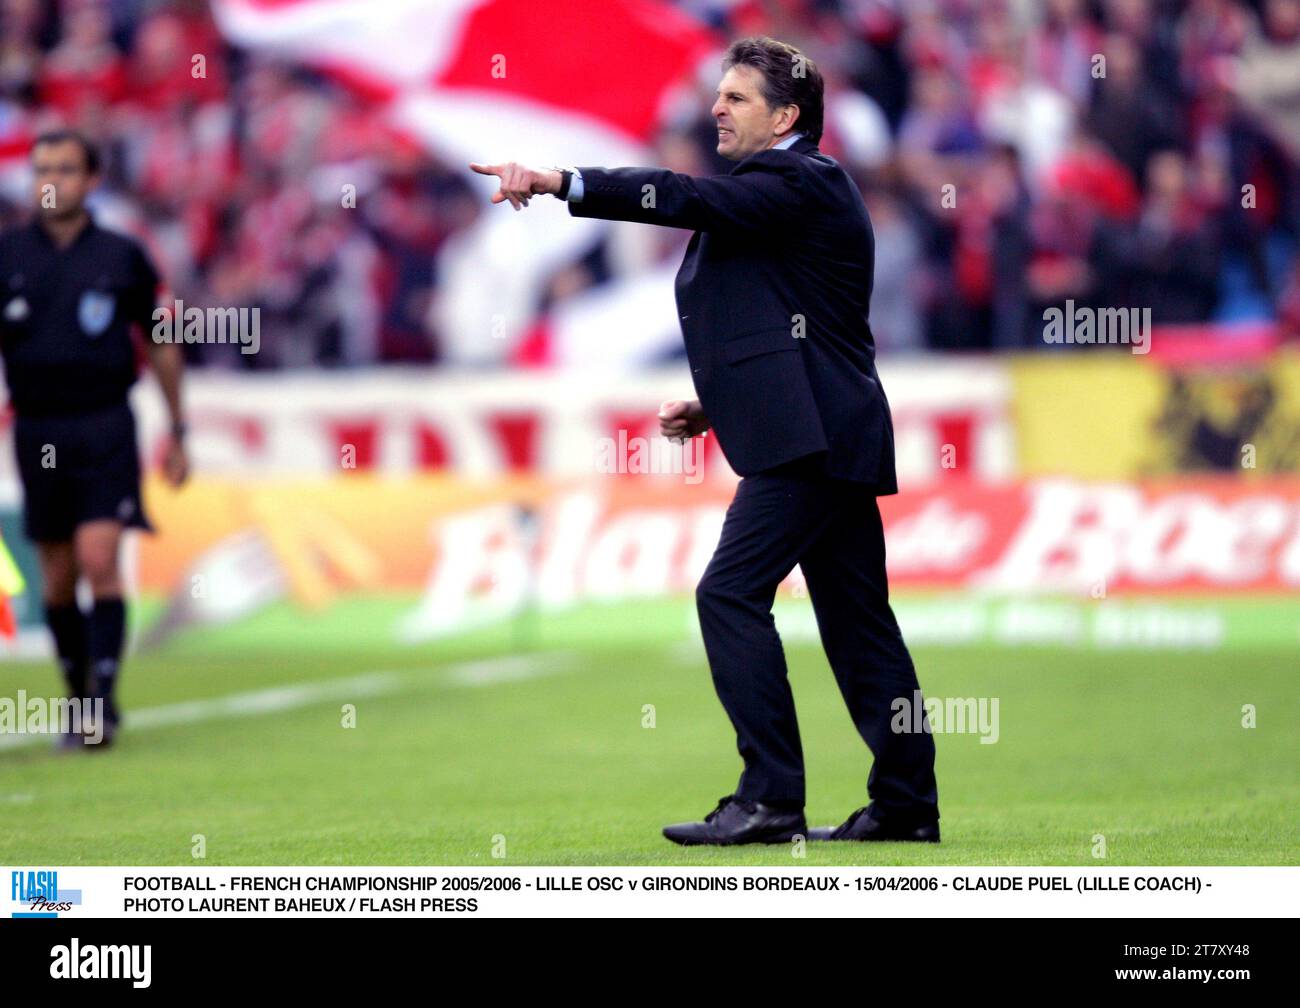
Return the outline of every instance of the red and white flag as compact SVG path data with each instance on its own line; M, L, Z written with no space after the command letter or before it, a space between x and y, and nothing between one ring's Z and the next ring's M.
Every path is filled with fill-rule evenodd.
M383 115L452 163L516 161L538 165L645 164L647 146L675 97L685 95L702 63L717 52L717 40L703 25L659 0L550 0L544 4L519 0L216 0L212 9L225 36L239 46L325 71L374 99ZM557 201L543 200L516 214L505 204L489 208L482 225L449 243L439 264L441 282L435 320L453 358L465 361L501 360L529 326L539 286L558 264L570 260L591 243L600 223L571 217ZM486 196L496 189L496 179L476 177Z

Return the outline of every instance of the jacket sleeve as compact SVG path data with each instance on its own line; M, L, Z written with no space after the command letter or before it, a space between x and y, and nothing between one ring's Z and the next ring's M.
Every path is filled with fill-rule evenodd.
M735 174L710 177L695 177L662 169L578 167L583 179L582 201L568 203L572 216L631 221L698 231L754 233L793 229L805 220L808 202L799 167L784 150L754 154Z
M161 278L147 254L138 242L132 242L130 257L131 284L126 307L129 318L140 326L145 338L149 340L155 324L153 313L160 306Z

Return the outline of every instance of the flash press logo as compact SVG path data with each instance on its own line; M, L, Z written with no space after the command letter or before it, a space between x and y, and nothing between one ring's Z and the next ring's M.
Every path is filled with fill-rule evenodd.
M73 906L81 903L81 890L59 890L58 871L51 869L41 870L11 870L11 900L21 908L10 913L12 918L57 918L61 912L70 911Z
M151 984L151 969L152 949L151 945L83 945L75 938L67 945L55 945L51 947L50 976L55 979L100 979L131 980L134 988L148 988Z

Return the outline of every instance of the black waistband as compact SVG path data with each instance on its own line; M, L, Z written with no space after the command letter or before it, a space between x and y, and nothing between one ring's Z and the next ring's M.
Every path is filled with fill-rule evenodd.
M110 399L88 402L82 397L74 403L55 400L45 400L34 403L11 401L15 416L19 419L63 419L67 420L90 419L129 408L127 396L123 394Z

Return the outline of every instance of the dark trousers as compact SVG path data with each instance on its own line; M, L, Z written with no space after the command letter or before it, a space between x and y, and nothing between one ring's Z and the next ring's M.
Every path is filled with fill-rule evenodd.
M929 731L913 732L914 717L896 718L895 700L904 699L910 713L920 694L915 670L888 601L884 540L878 504L871 486L826 477L823 452L742 479L725 517L719 544L695 592L702 634L717 693L736 730L744 768L736 794L749 800L804 803L804 765L794 703L781 642L770 611L777 586L798 563L805 577L825 651L855 727L875 757L866 785L875 819L926 822L938 819L934 740ZM909 731L891 731L891 720L902 723Z

